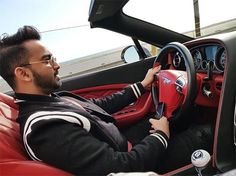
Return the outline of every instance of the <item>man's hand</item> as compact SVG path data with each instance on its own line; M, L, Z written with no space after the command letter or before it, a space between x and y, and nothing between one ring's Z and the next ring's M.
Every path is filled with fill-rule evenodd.
M162 118L158 120L156 119L149 119L149 122L151 123L151 127L152 129L148 132L152 133L155 133L156 130L159 130L165 133L168 137L168 139L170 135L169 128L169 123L166 117L163 116Z
M154 80L154 75L160 71L161 70L161 66L160 66L153 68L148 70L148 71L144 79L141 83L142 84L144 88L148 88Z

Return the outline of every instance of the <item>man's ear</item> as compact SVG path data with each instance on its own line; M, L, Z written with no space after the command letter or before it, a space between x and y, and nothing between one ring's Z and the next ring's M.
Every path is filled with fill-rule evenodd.
M15 77L16 75L17 79L24 81L31 81L32 79L32 75L31 71L27 68L23 67L16 67L14 73L15 71Z

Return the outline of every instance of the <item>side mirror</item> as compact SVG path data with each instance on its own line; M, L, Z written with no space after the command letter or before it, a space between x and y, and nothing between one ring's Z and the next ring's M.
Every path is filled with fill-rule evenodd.
M132 63L140 60L141 58L135 46L131 45L129 46L128 46L122 50L121 57L122 60L126 63Z
M122 60L126 63L131 63L136 62L140 60L144 59L144 58L140 53L136 47L137 46L131 45L129 46L128 46L122 50L121 57ZM147 48L143 47L142 47L144 52L146 56L146 57L150 57L151 55L151 54Z

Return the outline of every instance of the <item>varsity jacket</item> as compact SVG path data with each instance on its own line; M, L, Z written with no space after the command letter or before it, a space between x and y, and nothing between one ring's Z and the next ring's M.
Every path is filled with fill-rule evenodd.
M41 161L76 175L105 175L112 172L120 172L147 171L154 170L160 157L164 152L167 145L168 138L163 132L159 131L146 137L138 144L132 147L131 151L128 152L127 141L115 125L115 121L111 114L125 107L139 98L145 91L140 83L135 83L112 95L99 99L85 99L75 94L65 91L51 94L51 96L46 96L26 94L15 94L15 100L19 107L19 115L17 120L20 124L20 129L25 149L31 159Z

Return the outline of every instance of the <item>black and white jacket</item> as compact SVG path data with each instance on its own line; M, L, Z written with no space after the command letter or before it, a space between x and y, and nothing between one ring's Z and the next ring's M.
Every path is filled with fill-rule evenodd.
M140 143L136 145L128 152L127 141L119 131L115 125L115 121L111 114L119 110L133 102L145 92L144 89L140 83L136 83L125 88L121 91L101 99L92 99L88 100L69 92L62 92L56 93L51 96L46 96L26 94L16 94L16 102L19 106L19 115L17 120L20 124L20 128L25 148L29 156L34 160L42 161L49 164L74 174L79 175L102 175L114 172L149 171L154 169L160 157L167 146L167 136L161 131L150 135L143 139Z

